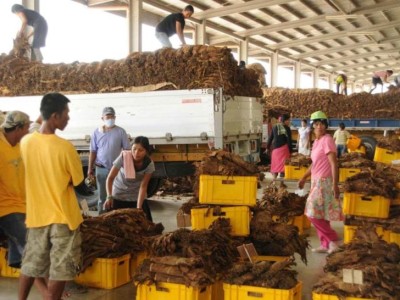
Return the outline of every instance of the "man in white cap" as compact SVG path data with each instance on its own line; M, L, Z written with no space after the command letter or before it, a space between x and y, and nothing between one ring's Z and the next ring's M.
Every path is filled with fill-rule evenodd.
M26 229L25 222L26 211L25 184L24 167L21 156L20 145L20 141L28 132L30 124L29 116L23 112L17 111L11 111L6 115L0 128L0 223L0 228L8 238L8 265L11 267L20 268L23 250L25 246Z
M129 150L130 146L128 136L125 130L115 124L116 115L115 110L111 107L104 107L102 114L102 119L104 124L93 132L90 143L90 150L88 168L87 176L91 179L94 175L93 169L95 168L96 179L98 192L99 193L98 208L99 214L103 213L103 206L107 198L106 185L106 179L115 159L118 157L122 150Z

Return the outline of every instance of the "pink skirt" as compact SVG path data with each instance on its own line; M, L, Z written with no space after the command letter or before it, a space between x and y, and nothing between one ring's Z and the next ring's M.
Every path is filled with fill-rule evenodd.
M284 170L285 160L289 158L290 156L289 146L286 144L278 148L274 149L273 150L271 156L271 172L274 173L279 173L284 172Z

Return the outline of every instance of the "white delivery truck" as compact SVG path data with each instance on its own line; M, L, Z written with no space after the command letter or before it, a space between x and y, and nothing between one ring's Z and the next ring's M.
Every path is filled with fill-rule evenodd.
M140 135L147 136L154 149L152 157L156 165L156 171L153 177L149 193L154 193L158 187L161 178L184 176L194 173L193 162L201 160L206 150L211 148L224 149L239 155L248 161L258 162L259 157L262 129L262 108L261 99L250 97L224 95L222 89L198 89L190 90L155 91L139 93L125 93L77 94L67 95L70 100L70 119L65 131L56 133L71 141L81 155L84 168L87 168L90 137L95 128L102 125L101 117L102 109L107 106L112 106L116 112L116 124L125 129L132 138ZM27 113L33 121L39 116L39 109L42 96L20 96L16 97L0 97L0 111L20 110Z

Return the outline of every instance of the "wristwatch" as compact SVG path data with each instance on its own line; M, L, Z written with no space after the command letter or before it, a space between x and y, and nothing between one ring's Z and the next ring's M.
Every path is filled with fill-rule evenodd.
M107 195L106 199L109 200L107 199L113 200L113 196L111 195Z

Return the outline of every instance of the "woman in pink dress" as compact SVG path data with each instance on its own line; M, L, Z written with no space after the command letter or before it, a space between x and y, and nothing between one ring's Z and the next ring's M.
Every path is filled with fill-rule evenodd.
M310 220L316 229L320 242L320 246L311 250L314 252L323 253L332 253L338 246L336 242L340 239L337 234L331 227L330 221L343 221L343 216L339 198L338 175L338 170L336 152L336 146L332 137L327 133L328 121L326 116L322 111L312 113L311 117L312 125L316 139L313 144L311 154L312 164L298 183L299 188L303 189L306 179L311 176L311 186L305 209L305 214Z

